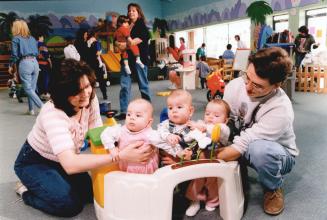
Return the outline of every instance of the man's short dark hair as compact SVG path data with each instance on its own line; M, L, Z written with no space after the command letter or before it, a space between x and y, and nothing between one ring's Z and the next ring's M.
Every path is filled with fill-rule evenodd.
M201 61L206 61L206 57L207 56L203 55L200 57Z
M308 32L309 32L307 27L305 26L300 26L302 27L298 28L298 32L299 32L303 33L308 34Z
M63 110L69 117L73 116L77 113L75 110L73 105L69 102L68 98L71 96L75 96L81 92L80 85L80 79L85 75L88 79L93 89L92 94L90 98L90 104L95 95L95 90L94 90L96 79L93 71L85 62L81 61L77 61L73 59L65 59L60 65L59 69L53 72L51 76L50 83L50 90L51 98L56 108Z
M237 38L235 39L240 40L240 36L239 35L235 35L234 38Z
M202 43L201 47L206 47L206 44L204 43Z
M227 44L227 47L226 47L229 51L232 47L232 45L231 44Z
M262 49L253 54L249 56L249 64L252 63L258 76L264 79L268 79L271 85L277 83L282 82L286 79L289 74L290 76L292 69L292 61L287 53L284 49L277 47L268 48Z

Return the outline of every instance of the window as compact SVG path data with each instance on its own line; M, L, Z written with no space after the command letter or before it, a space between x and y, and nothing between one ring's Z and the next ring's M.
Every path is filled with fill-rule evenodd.
M228 44L228 25L226 24L218 24L220 25L216 25L208 26L206 29L206 39L207 45L206 43L207 52L207 56L210 57L218 58L222 54L225 49L227 44Z
M320 45L320 49L322 49L327 48L327 42L326 38L327 32L327 8L321 8L319 9L307 10L305 14L306 20L306 25L309 29L309 33L314 36L316 42L321 44Z
M276 32L283 32L284 30L288 30L289 28L289 15L286 14L284 15L273 16L273 30Z

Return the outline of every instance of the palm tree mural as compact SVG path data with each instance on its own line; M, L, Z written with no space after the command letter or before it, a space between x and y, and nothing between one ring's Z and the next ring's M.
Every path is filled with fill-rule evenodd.
M18 15L14 12L9 12L8 14L4 13L0 13L0 41L6 41L11 39L11 28L12 24L18 17Z
M251 20L251 22L255 24L254 30L253 33L253 44L252 44L254 48L257 48L257 43L259 38L259 34L261 29L261 26L265 25L266 21L266 15L272 14L274 12L273 11L270 5L265 1L255 1L250 4L246 10L247 17L248 16Z
M273 13L273 11L269 4L265 1L256 1L252 3L251 3L246 10L246 13L247 15L255 25L261 25L265 24L266 19L266 15L268 15Z
M155 18L154 20L153 27L153 32L157 32L155 31L158 30L160 34L161 39L162 38L166 37L166 31L170 30L168 28L168 26L167 21L164 19Z
M28 23L29 28L32 35L32 36L36 37L40 34L44 36L49 36L49 33L52 33L53 31L51 28L52 24L48 16L44 16L37 14L35 15L30 15L28 18L29 22Z

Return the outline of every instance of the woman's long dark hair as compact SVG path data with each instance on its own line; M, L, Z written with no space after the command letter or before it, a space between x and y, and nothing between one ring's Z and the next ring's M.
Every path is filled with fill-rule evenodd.
M131 7L135 7L138 12L139 16L138 20L139 19L143 20L146 25L146 20L143 12L139 4L135 3L130 3L127 7L128 11L130 8Z
M52 75L50 81L50 90L51 98L56 108L63 110L69 117L76 115L75 107L70 103L68 99L69 97L78 95L81 92L80 83L81 78L85 75L88 79L92 87L92 94L90 98L90 105L95 95L95 90L94 90L96 79L93 71L85 62L81 61L77 61L73 59L65 59L60 65L59 69L55 71Z

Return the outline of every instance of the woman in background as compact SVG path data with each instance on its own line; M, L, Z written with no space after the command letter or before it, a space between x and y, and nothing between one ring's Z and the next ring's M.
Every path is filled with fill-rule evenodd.
M41 109L43 103L35 92L39 73L39 66L38 62L36 58L38 55L38 44L34 37L31 36L27 23L23 20L17 20L13 22L12 31L13 36L12 43L12 51L11 58L8 71L11 75L13 72L13 66L18 63L18 70L23 86L24 90L27 95L28 99L28 114L35 115L34 109L34 105Z

